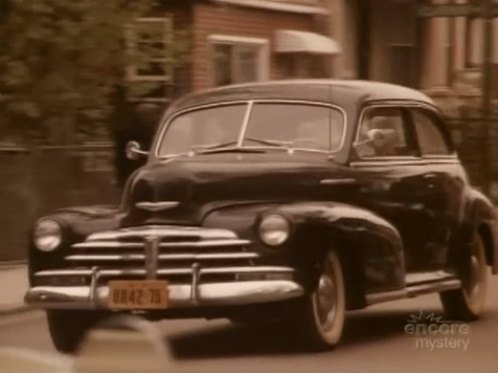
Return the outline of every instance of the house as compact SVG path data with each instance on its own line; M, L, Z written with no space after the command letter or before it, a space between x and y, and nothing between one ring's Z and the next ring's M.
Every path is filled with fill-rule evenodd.
M471 84L479 88L481 68L483 63L485 38L482 8L487 1L491 1L494 14L492 34L492 59L494 75L498 75L498 1L493 0L332 0L333 18L330 34L343 46L343 53L337 57L337 70L340 77L369 79L391 82L430 91L435 89L442 90L455 88L463 84ZM498 78L492 85L494 97L498 98Z
M132 65L128 66L128 78L136 86L150 86L139 99L165 104L183 93L229 84L275 79L315 77L319 78L332 77L332 59L340 53L340 45L327 35L330 11L322 0L296 0L292 1L276 0L183 0L168 3L153 16L139 19L129 31L129 45L132 51L141 48L155 49L146 68ZM186 61L175 69L168 63L171 52L177 49L181 39L176 36L183 32L187 44L184 49L187 53ZM146 32L140 32L146 28L155 28L158 38L152 40Z
M451 128L460 156L466 165L470 176L474 183L481 186L498 202L498 0L329 0L333 18L330 24L330 34L342 47L342 53L335 58L334 71L338 77L385 81L417 88L432 96L450 119ZM490 31L486 38L486 29Z

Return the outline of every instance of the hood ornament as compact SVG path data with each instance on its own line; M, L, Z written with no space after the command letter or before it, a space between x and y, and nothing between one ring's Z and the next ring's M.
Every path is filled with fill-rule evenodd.
M177 207L180 203L176 201L161 201L159 202L138 202L134 205L139 209L144 210L151 212L157 212L171 209Z

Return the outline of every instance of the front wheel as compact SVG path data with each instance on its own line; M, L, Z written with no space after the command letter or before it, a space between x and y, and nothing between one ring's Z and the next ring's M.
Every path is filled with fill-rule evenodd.
M306 346L316 350L325 350L333 348L339 343L342 336L345 319L346 304L345 295L345 286L341 263L340 259L336 251L330 250L326 254L321 265L320 275L314 290L304 301L304 311L301 317L302 335L305 339Z
M101 320L102 316L96 312L86 311L60 310L47 310L47 321L50 335L55 348L60 352L67 353L72 353L78 348L87 330L91 328Z
M477 319L482 314L487 290L487 267L483 241L480 236L476 233L472 246L468 261L461 276L463 285L461 289L451 290L440 293L440 297L445 311L448 317L459 320L470 321Z

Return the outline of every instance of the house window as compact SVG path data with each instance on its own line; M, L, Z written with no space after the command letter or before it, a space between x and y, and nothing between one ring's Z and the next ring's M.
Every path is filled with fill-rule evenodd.
M127 67L127 78L135 94L133 96L150 101L165 101L169 95L169 91L171 87L173 71L173 62L171 52L172 48L173 26L171 18L167 17L165 18L140 18L134 21L127 29L127 40L130 60Z
M269 78L269 48L267 39L263 39L236 37L216 35L212 35L210 38L213 56L212 61L212 79L215 86L266 80Z

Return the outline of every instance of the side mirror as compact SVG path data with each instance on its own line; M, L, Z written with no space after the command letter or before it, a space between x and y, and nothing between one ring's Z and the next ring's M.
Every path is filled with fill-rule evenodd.
M74 361L72 373L159 373L168 372L170 355L160 335L151 323L144 319L133 316L120 315L112 317L89 331L83 341Z
M126 146L126 157L131 160L137 160L141 158L142 157L147 157L149 153L146 151L142 150L140 144L136 141L129 141Z

